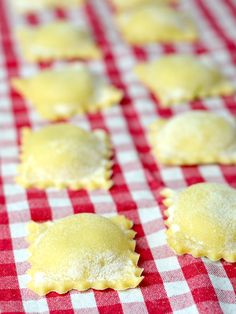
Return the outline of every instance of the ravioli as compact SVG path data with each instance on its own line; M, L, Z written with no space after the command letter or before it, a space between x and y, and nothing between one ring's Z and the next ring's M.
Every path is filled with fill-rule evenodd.
M166 222L168 227L167 234L167 240L169 245L176 253L180 255L188 253L196 257L201 257L205 256L214 261L218 260L222 258L229 262L236 262L236 190L224 184L210 183L201 183L190 186L179 193L169 189L165 189L162 193L165 198L164 202L168 208L166 212L168 218Z
M174 0L132 0L126 1L128 0L111 0L115 7L118 11L126 10L137 7L140 5L151 4L155 3L156 4L165 4L177 2Z
M173 55L161 57L160 59L149 63L138 64L135 69L135 72L140 80L155 94L160 101L160 105L164 107L168 107L185 101L189 101L206 97L232 95L235 91L235 87L230 82L217 68L217 66L212 64L205 58L200 58L195 56L176 54L178 55Z
M189 112L180 114L170 119L159 119L150 126L149 136L154 156L160 163L168 165L189 165L215 163L226 164L236 164L236 120L230 116L225 117L214 113L198 110Z
M47 126L37 131L32 131L27 128L23 128L22 137L21 162L18 168L18 174L16 178L16 182L25 188L36 188L43 189L51 187L60 189L67 188L74 190L85 188L89 190L98 189L108 189L112 186L111 173L112 162L110 158L112 154L111 145L107 134L101 130L97 130L92 132L84 130L74 125L64 123Z
M133 8L127 11L123 11L116 14L116 22L125 40L130 43L136 45L157 42L169 43L170 42L189 42L196 41L198 37L198 33L195 25L189 17L182 12L180 12L170 7L161 5L154 3L148 3Z
M123 95L122 91L108 84L100 77L88 69L87 66L80 64L64 66L63 68L45 70L29 78L21 79L13 79L12 83L16 90L29 100L30 100L42 117L49 120L56 120L65 118L69 118L77 114L89 113L93 113L105 108L109 107L120 101Z
M83 4L86 0L35 0L18 0L16 1L12 0L12 2L15 8L21 13L28 13L36 11L40 11L46 9L53 9L58 7L63 9Z
M29 250L30 256L29 260L31 267L28 273L30 276L29 288L41 296L53 291L62 294L73 289L83 291L91 288L99 290L110 288L117 290L122 290L137 287L143 278L141 275L143 270L137 266L139 258L139 256L135 251L135 241L133 240L135 233L132 229L133 222L122 216L116 216L109 219L95 214L84 214L84 213L67 217L54 222L39 223L31 222L28 227L29 231L28 241L30 244Z
M101 57L101 53L88 31L78 26L76 26L69 22L59 21L31 28L27 27L18 29L18 37L21 44L24 57L29 61L33 62L42 61L48 61L54 59L69 59L73 58L88 59L90 58L95 59Z

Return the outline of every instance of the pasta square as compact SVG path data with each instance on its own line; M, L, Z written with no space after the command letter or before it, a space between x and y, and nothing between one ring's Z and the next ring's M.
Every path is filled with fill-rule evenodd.
M135 45L146 44L156 42L161 42L165 43L174 42L192 42L198 40L198 33L195 25L191 19L187 15L172 8L171 7L159 5L155 3L149 3L132 8L127 11L123 11L116 14L116 22L125 40L130 43Z
M54 59L67 59L76 58L87 59L91 58L95 59L101 57L101 53L88 31L72 24L69 22L59 21L32 28L27 27L18 29L18 37L22 46L23 54L26 59L31 62L46 61Z
M120 101L123 95L122 91L108 84L100 77L91 71L85 65L77 63L79 64L66 66L62 68L45 70L29 78L18 79L18 78L13 79L12 84L16 90L32 102L41 116L49 120L67 119L77 114L89 113L93 113L111 106Z
M101 130L97 130L93 132L86 131L76 126L64 123L51 125L34 132L27 128L23 128L22 139L22 144L21 163L18 169L17 183L26 188L34 187L41 189L52 187L60 189L67 188L75 190L84 188L89 190L98 189L108 189L112 186L111 173L112 161L109 160L112 154L110 142L108 137L105 132Z
M156 61L137 65L135 72L141 81L150 88L153 93L160 99L161 106L168 107L178 104L185 101L189 101L206 97L232 95L235 91L235 87L230 82L217 68L215 65L209 63L209 60L189 55L173 55L169 56L165 56Z
M28 273L30 277L29 288L40 295L44 295L52 291L62 294L73 289L83 291L91 288L99 290L110 288L117 290L122 290L137 287L143 278L141 275L143 270L137 266L139 258L139 256L135 251L135 241L133 240L135 233L132 229L133 222L122 216L114 216L109 219L95 214L84 214L84 213L67 217L54 222L39 223L31 222L28 227L29 231L28 237L30 256L29 260L31 267Z
M177 1L173 0L128 0L130 1L124 0L111 0L115 7L118 11L129 10L129 9L137 7L141 5L150 4L154 4L152 3L159 4L164 4L173 3Z
M224 184L210 183L199 183L191 186L180 192L176 192L170 189L166 189L161 192L164 197L164 203L167 207L166 213L168 217L166 224L168 226L167 235L167 241L170 247L179 255L186 254L190 254L196 257L201 257L205 256L214 261L218 260L222 258L229 262L236 262L236 256L236 190Z
M225 117L209 112L197 110L180 114L168 120L164 119L159 119L150 126L149 136L154 156L161 163L167 165L191 165L215 163L226 164L236 164L236 120L230 116Z

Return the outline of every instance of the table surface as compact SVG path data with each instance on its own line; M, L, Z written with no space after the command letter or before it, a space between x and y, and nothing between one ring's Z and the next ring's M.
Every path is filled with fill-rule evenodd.
M225 182L236 188L236 166L223 166L213 165L190 167L165 167L156 163L151 153L147 137L147 126L158 117L170 117L178 113L198 109L203 109L224 114L236 114L236 97L206 99L166 109L161 109L157 100L137 79L131 69L140 61L151 60L168 53L206 54L215 61L226 75L236 84L236 0L181 0L179 6L195 19L200 31L201 38L197 44L154 44L143 47L131 47L123 41L112 19L113 14L111 6L104 0L90 0L83 9L64 11L58 10L22 17L13 12L9 1L0 0L0 188L0 313L7 313L153 313L236 313L236 265L225 262L212 262L205 258L196 259L189 255L177 256L169 249L166 242L163 209L159 191L164 185L177 190L198 182ZM70 122L88 129L104 128L110 135L114 149L114 187L109 191L88 191L25 190L13 183L18 161L21 128L27 126L35 129L50 123L41 119L29 103L12 90L9 83L12 77L35 73L46 67L50 67L64 62L41 64L29 64L23 59L19 45L15 39L14 32L17 26L41 24L58 19L70 20L77 24L87 25L91 30L97 43L103 52L103 59L87 62L90 67L97 70L116 86L124 90L125 96L120 105L99 113L72 118ZM28 289L26 271L29 267L27 260L26 225L30 220L43 221L61 218L76 213L89 212L107 215L119 213L133 220L137 243L137 252L141 254L139 265L144 268L144 279L139 288L121 292L111 290L101 291L90 290L83 293L75 291L62 295L51 293L44 297L39 297Z

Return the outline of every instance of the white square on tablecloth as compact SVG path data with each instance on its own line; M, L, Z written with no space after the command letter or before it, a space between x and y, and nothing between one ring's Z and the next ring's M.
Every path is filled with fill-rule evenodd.
M42 298L37 300L33 300L23 301L23 303L24 309L26 313L49 313L49 311L47 303L46 298Z
M84 292L82 293L73 293L71 294L71 298L72 304L74 309L79 309L88 308L86 309L92 308L96 308L96 301L93 292Z

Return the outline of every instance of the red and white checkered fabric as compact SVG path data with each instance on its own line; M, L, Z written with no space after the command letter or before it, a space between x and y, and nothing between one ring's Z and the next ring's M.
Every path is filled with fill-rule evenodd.
M155 163L147 139L147 126L159 116L168 117L180 112L197 109L203 109L225 113L236 114L236 97L216 98L198 101L169 109L160 109L158 103L146 88L137 80L132 72L132 67L140 61L154 59L164 54L176 52L197 54L208 53L236 85L236 0L180 0L180 7L194 17L200 30L201 40L196 44L159 45L155 44L140 48L131 47L123 41L112 19L112 9L107 0L89 0L85 8L71 11L58 10L25 17L14 14L9 1L0 0L0 174L0 313L92 313L124 313L128 314L157 313L236 313L236 265L224 262L211 262L207 259L196 259L188 255L178 257L166 246L165 229L159 191L163 186L179 189L198 182L224 182L236 187L236 166L223 166L213 165L193 167L164 167ZM109 191L89 192L83 191L25 190L14 183L20 143L20 131L23 126L37 128L47 124L28 103L12 90L9 83L12 77L31 74L53 64L28 64L24 60L14 34L15 28L20 25L40 24L57 19L67 19L79 24L85 24L90 28L104 55L103 60L88 62L89 66L103 73L108 80L125 91L125 97L120 105L100 113L71 119L71 122L88 129L103 128L110 134L115 154L114 177L115 186ZM123 214L134 221L137 241L137 252L141 254L139 266L144 268L144 279L139 288L118 292L110 290L102 291L91 290L81 293L75 291L62 295L51 293L44 297L39 297L28 289L26 271L29 266L27 262L26 223L31 220L42 221L61 218L79 212L94 212L107 215L118 213Z

